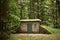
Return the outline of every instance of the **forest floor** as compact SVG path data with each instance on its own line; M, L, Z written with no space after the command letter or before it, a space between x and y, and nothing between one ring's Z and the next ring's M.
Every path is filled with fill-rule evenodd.
M60 40L60 35L50 34L12 34L10 38L10 40Z
M23 34L21 33L19 34L11 34L10 39L11 40L60 40L60 29L58 29L50 27L43 25L41 25L42 27L46 29L53 34L25 34L27 33Z

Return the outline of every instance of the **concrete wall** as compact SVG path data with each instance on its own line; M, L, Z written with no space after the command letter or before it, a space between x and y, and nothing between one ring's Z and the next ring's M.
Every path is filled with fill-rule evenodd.
M40 26L39 22L22 22L21 25L20 30L21 28L21 32L27 32L27 25L28 23L32 23L32 32L39 32L39 24Z
M21 32L27 32L27 23L21 23L21 28L20 26Z
M39 22L34 22L32 26L32 31L35 32L39 32Z

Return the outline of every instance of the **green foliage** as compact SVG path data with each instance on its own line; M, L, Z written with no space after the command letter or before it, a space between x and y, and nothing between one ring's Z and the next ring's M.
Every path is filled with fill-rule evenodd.
M60 34L60 29L52 28L52 25L50 26L41 25L42 27L46 29L53 34Z
M18 0L18 1L17 0L2 0L0 1L0 24L1 24L1 28L0 29L1 31L8 32L8 33L15 30L15 29L20 26L20 22L19 21L20 19L41 19L42 21L41 21L42 24L50 26L50 25L53 25L55 27L55 25L58 25L58 29L60 27L60 0ZM2 25L4 26L2 27ZM18 3L18 2L20 2ZM3 28L3 29L2 29ZM4 30L5 30L5 31Z
M20 14L19 5L18 5L16 0L9 0L9 11L8 9L9 15L9 21L8 26L10 31L14 31L20 24L19 19L20 21Z
M6 0L7 1L1 0L0 3L1 6L0 11L1 9L0 16L0 25L1 23L0 27L1 26L0 30L3 32L5 32L10 33L10 32L15 30L20 24L19 19L20 21L20 14L19 5L18 5L16 0L8 0L10 1Z
M57 25L60 25L60 21L59 21L60 20L60 16L59 16L60 14L59 14L59 8L60 8L59 4L60 3L59 0L57 1L57 0L20 0L20 17L21 17L21 19L41 19L42 21L41 22L42 24L44 24L44 25L49 25L50 26L50 25L55 25L56 23L59 23ZM55 23L55 24L54 23Z
M19 7L16 0L8 0L10 1L6 0L1 0L0 3L1 6L0 11L1 9L0 14L0 39L3 40L7 40L9 38L9 34L12 32L14 32L17 28L17 27L21 26L18 24L20 24L19 19L20 21L20 14L19 10L20 12Z

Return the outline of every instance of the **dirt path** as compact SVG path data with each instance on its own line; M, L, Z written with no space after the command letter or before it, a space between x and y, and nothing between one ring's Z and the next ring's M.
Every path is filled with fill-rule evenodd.
M56 36L51 38L51 40L60 40L60 35L58 35Z

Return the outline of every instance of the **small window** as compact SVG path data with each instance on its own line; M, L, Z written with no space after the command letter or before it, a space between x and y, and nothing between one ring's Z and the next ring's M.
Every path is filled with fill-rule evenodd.
M36 24L34 24L34 28L36 28Z

